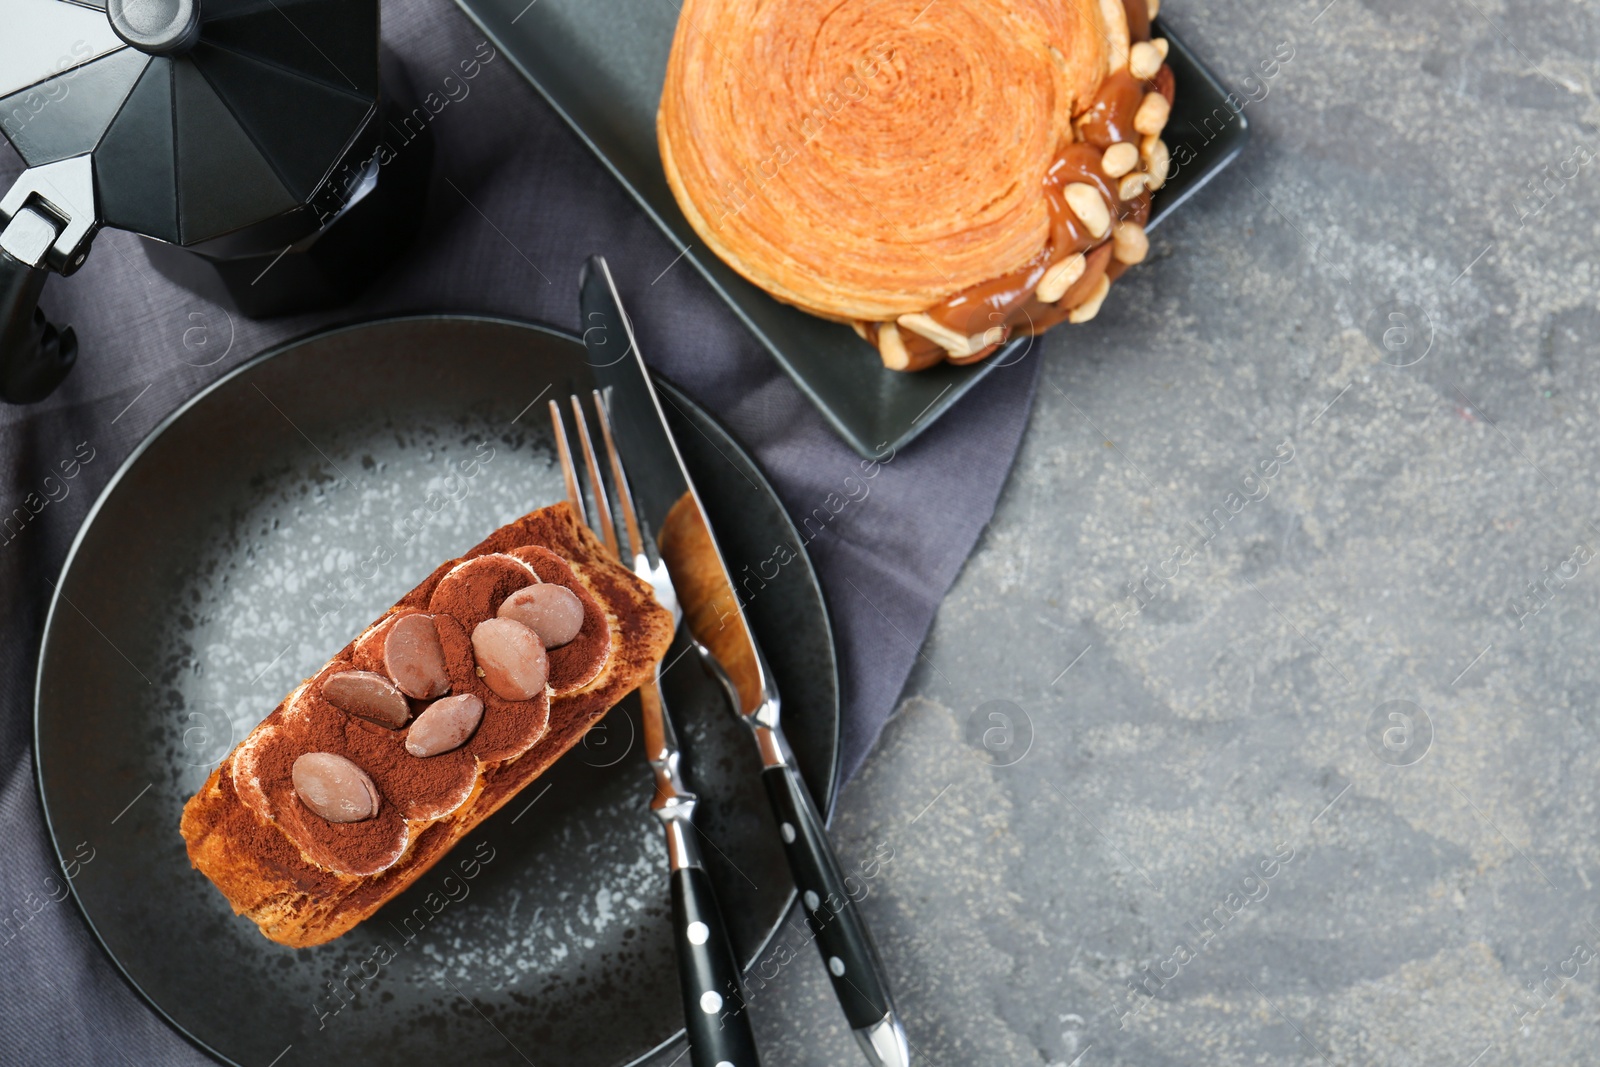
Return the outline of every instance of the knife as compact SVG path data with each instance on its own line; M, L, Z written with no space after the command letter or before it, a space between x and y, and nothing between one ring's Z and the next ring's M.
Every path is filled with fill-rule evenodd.
M606 393L612 428L641 520L653 532L703 663L721 682L734 709L751 731L763 764L762 779L775 813L786 855L837 998L869 1062L882 1067L908 1067L909 1045L892 1000L881 962L861 914L850 895L817 806L800 775L780 725L778 690L746 620L692 480L685 468L604 257L594 256L586 263L579 286L583 336L597 384Z

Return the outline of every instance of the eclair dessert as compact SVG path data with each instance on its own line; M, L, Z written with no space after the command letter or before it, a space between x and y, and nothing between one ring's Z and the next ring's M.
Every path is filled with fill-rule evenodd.
M407 887L476 826L536 778L656 667L672 638L673 622L646 585L619 564L562 503L504 525L462 557L442 565L290 694L225 758L183 810L181 829L191 861L268 939L294 948L322 944L349 930Z
M1167 180L1171 160L1161 136L1174 97L1167 41L1151 34L1154 0L683 0L658 114L658 140L666 177L684 214L709 248L747 279L781 300L823 317L852 324L891 369L916 371L945 360L960 364L980 361L1018 334L1036 334L1062 321L1083 322L1096 316L1114 277L1146 256L1150 195Z

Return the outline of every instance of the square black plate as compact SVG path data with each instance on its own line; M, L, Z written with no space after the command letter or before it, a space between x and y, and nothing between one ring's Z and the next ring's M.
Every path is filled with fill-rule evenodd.
M655 120L678 13L677 5L661 0L456 0L616 176L735 311L842 436L862 455L880 454L884 446L901 447L934 422L986 374L1022 355L1031 339L1021 338L984 362L966 367L941 365L916 374L889 371L849 327L817 318L772 298L734 272L703 245L679 209L667 183L658 155ZM1164 26L1156 31L1170 42L1168 62L1175 75L1176 102L1168 129L1185 133L1173 144L1176 173L1154 197L1151 229L1231 161L1247 143L1249 126L1212 73Z

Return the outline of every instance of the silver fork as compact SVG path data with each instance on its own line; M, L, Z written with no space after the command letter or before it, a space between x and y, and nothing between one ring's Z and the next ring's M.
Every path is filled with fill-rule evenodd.
M739 970L703 863L692 821L698 798L683 781L681 751L659 687L660 662L653 677L639 686L645 743L656 786L649 805L666 830L674 935L692 1067L755 1067L760 1062L739 982ZM625 472L614 443L605 401L598 389L591 396L608 458L628 545L620 546L611 503L580 396L570 396L573 421L595 509L592 522L582 498L577 467L559 403L551 399L549 409L570 507L584 525L595 531L620 563L631 555L631 570L653 589L656 599L671 612L675 628L683 616L672 581L648 531L641 528Z

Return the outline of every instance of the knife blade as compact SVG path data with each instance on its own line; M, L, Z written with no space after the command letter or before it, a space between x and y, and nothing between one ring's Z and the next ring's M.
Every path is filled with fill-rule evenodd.
M597 384L606 392L616 443L624 463L641 519L654 536L703 662L722 682L732 706L751 731L763 763L762 780L773 808L784 850L838 1000L868 1061L882 1067L909 1065L909 1048L875 945L848 889L818 808L800 774L781 728L779 693L746 618L702 504L673 437L614 282L603 257L595 256L586 265L582 276L580 304L585 343Z

